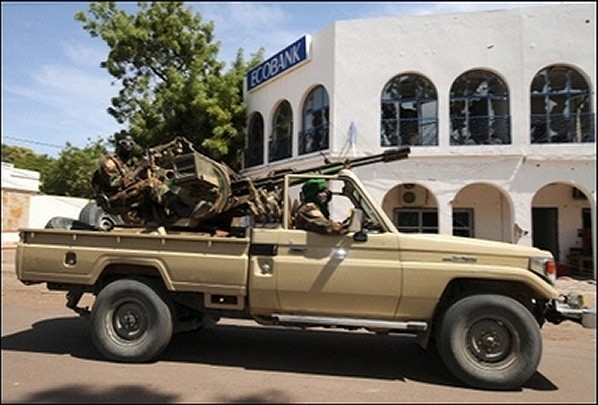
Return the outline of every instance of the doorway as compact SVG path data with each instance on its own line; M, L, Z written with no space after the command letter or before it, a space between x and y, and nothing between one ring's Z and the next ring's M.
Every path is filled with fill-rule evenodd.
M549 251L553 254L556 262L560 262L558 228L558 208L532 208L532 242L534 247Z

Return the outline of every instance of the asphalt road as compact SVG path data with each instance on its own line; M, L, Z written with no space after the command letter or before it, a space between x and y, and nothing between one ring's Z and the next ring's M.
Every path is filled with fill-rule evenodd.
M121 364L104 361L96 352L89 337L87 321L65 308L64 293L47 291L43 285L25 286L19 283L14 273L14 249L2 248L2 402L72 402L81 403L134 402L285 403L300 402L404 403L425 402L480 403L496 402L541 403L596 403L596 332L569 322L557 326L549 324L543 327L544 353L537 373L519 391L495 392L472 389L461 385L442 364L435 353L422 351L411 337L379 336L367 333L321 330L305 331L265 327L246 321L222 321L212 330L177 335L158 361L150 364ZM577 289L587 294L590 302L595 305L596 284L563 279L556 285L563 290Z

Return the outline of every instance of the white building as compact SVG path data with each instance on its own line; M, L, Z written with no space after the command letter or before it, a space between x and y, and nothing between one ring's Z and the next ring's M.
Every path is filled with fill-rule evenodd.
M19 237L19 228L43 228L51 218L58 216L68 217L77 219L81 210L89 201L88 199L58 196L43 195L39 194L40 182L40 173L36 171L15 168L13 164L2 162L1 180L2 202L2 245L11 245L17 242Z
M559 262L584 275L595 275L596 205L596 150L595 137L596 73L596 3L562 4L541 7L472 13L339 21L317 33L303 37L264 62L247 75L248 132L245 165L247 175L264 176L276 168L302 168L323 163L322 153L331 160L376 154L398 146L410 145L411 153L407 160L355 169L401 231L463 235L535 246L551 250Z

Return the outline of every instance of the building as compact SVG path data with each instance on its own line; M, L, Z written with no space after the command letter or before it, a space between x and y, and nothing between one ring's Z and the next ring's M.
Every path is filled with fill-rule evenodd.
M1 182L2 200L2 246L17 243L19 236L18 232L20 228L43 228L51 218L58 216L68 217L78 219L80 210L90 201L87 199L71 197L43 195L39 193L40 183L40 173L36 171L15 168L13 164L2 162Z
M30 205L31 197L39 193L39 184L40 174L34 171L15 168L12 164L2 162L1 184L2 200L2 240L3 244L7 242L15 242L18 238L18 229L22 227L26 227L29 221Z
M596 93L596 3L557 4L500 11L339 21L312 35L306 35L276 54L247 74L245 98L249 108L244 173L254 176L265 176L272 171L289 167L300 169L322 163L322 153L332 160L380 153L393 147L409 145L412 152L407 160L355 169L401 231L451 234L537 246L551 251L563 269L595 277L596 248L596 151L595 118Z

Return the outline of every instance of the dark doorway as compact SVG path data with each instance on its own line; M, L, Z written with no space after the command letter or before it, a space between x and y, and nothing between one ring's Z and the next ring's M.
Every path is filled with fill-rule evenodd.
M560 263L558 230L558 208L532 208L532 242L534 247L550 251L553 255L556 261Z

